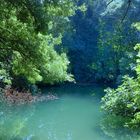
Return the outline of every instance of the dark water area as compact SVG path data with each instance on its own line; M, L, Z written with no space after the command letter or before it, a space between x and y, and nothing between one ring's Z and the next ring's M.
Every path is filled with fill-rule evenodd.
M46 102L40 102L32 104L26 105L15 106L7 107L3 105L0 106L0 140L114 140L112 139L120 140L120 136L113 138L108 136L109 132L105 132L105 128L101 124L103 117L104 119L104 114L102 113L100 108L101 104L101 98L104 94L103 89L104 88L97 85L92 86L88 85L89 86L71 85L65 85L67 86L62 86L47 88L43 88L42 91L45 94L50 93L55 94L60 98L57 100Z

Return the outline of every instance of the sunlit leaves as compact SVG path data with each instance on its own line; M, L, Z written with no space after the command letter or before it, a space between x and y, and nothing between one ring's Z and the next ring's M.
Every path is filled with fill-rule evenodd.
M136 28L136 29L140 31L140 22L138 22L131 25Z
M1 48L0 56L5 59L0 61L9 65L10 76L14 78L14 76L24 76L29 82L34 84L37 82L41 82L53 84L57 82L69 81L73 81L72 75L68 74L67 71L69 63L65 53L58 53L55 49L55 47L60 45L62 37L61 31L57 30L59 28L59 24L57 19L61 19L61 22L65 23L66 19L73 15L78 8L73 1L64 0L62 5L61 1L58 1L51 3L45 0L44 3L36 3L36 1L31 1L23 0L19 2L17 1L8 0L6 1L2 0L0 3L0 16L2 20L0 22L0 50ZM5 73L9 72L3 68L1 72L4 71ZM64 23L62 28L65 30ZM28 16L22 15L23 13ZM41 26L41 28L37 27Z

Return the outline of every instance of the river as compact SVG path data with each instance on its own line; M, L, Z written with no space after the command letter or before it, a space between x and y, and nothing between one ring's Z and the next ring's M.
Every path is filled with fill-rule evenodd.
M1 105L0 109L0 140L114 140L105 134L101 126L101 122L104 117L104 113L102 113L100 108L101 102L101 98L104 94L102 87L96 85L92 86L79 86L69 85L65 86L46 88L42 89L43 94L47 94L49 91L53 94L57 94L60 99L47 102L40 102L32 104L16 106L9 106Z

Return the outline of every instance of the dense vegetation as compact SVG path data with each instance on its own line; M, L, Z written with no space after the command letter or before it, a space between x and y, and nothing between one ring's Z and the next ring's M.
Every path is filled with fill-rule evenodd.
M61 43L62 35L67 26L70 22L68 17L74 15L75 11L83 7L77 7L74 2L65 0L64 2L58 1L42 1L44 2L33 0L34 1L26 0L19 1L9 0L2 0L0 3L0 18L2 19L0 23L0 67L1 82L10 84L16 82L19 77L22 77L30 83L34 84L41 81L44 83L48 83L52 84L58 82L68 81L72 81L73 79L71 74L68 74L68 68L69 62L65 53L63 52L57 52L55 46L59 47Z
M109 88L105 90L106 92L105 98L104 96L103 98L103 104L102 108L107 112L112 115L120 116L125 118L123 124L124 122L124 126L127 127L132 128L138 131L139 131L140 125L140 44L138 44L133 48L136 50L138 50L138 54L137 55L135 71L136 71L136 77L124 76L123 82L122 83L117 89L113 89ZM139 23L137 23L133 26L136 26L137 29L139 29L140 25Z
M72 23L76 31L72 34L67 34L64 41L63 41L65 46L68 46L68 55L72 64L72 73L74 74L76 81L81 82L88 83L99 82L103 83L104 82L108 83L109 82L120 82L123 75L128 74L133 75L134 71L132 73L133 66L135 63L135 58L136 54L133 50L133 47L137 44L138 40L137 32L131 25L139 20L139 3L135 1L132 2L130 7L125 18L123 19L128 5L128 1L124 1L118 2L114 0L109 5L109 1L105 0L101 1L96 0L92 1L88 0L86 2L87 7L87 11L83 14L79 11L72 19Z

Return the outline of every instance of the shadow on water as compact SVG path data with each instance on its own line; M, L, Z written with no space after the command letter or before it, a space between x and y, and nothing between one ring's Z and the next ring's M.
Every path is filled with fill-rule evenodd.
M64 85L66 86L59 87L43 88L42 90L44 94L48 94L49 92L53 94L57 94L60 99L52 101L47 102L43 102L32 104L8 107L8 106L2 104L0 107L0 140L135 140L131 131L131 134L127 129L123 130L118 122L123 119L118 119L118 120L114 117L110 116L106 116L101 112L100 107L100 101L102 96L104 95L103 88L97 85L88 85L84 86L76 85Z

